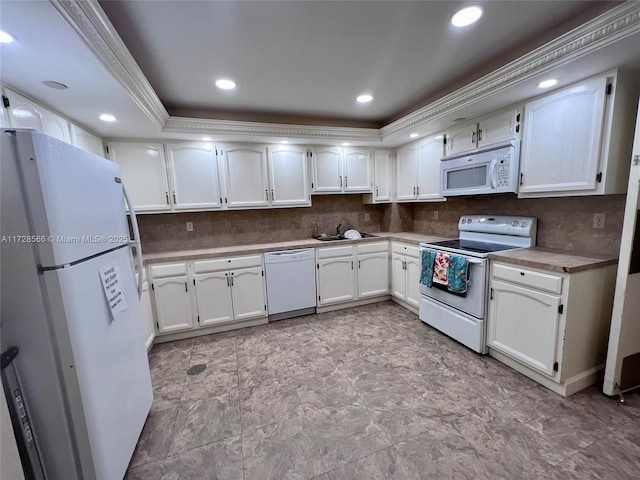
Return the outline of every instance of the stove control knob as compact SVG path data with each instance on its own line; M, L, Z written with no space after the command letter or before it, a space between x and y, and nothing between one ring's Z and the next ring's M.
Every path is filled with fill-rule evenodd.
M512 226L517 227L519 222L516 220L515 219L512 223Z
M527 226L527 222L523 221L522 223L521 221L520 227L524 227L523 228Z
M464 224L466 223L466 219L462 219L461 223Z

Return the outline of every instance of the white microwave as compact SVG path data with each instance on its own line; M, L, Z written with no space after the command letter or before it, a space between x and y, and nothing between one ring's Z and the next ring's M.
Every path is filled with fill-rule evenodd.
M440 164L440 195L445 197L497 193L517 193L518 183L520 148L520 141L512 141L469 154L442 158Z

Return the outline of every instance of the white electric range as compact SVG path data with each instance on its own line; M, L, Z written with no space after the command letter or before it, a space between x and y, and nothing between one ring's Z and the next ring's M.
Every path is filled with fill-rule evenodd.
M528 248L536 245L537 218L494 215L463 215L458 224L460 235L458 239L420 244L420 250L430 249L436 252L444 252L464 257L469 263L469 280L466 294L451 293L446 287L435 284L430 288L422 284L419 285L421 296L418 318L479 353L488 354L486 342L486 318L488 298L489 271L487 258L489 253L519 248Z

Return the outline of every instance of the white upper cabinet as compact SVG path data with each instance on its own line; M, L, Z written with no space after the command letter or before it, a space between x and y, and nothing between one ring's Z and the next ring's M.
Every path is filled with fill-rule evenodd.
M370 149L331 147L325 147L319 146L312 149L312 164L313 174L312 189L313 193L372 193L372 173L373 154Z
M440 161L443 151L443 141L441 135L426 138L420 141L396 149L396 198L397 202L410 201L442 201L446 200L439 195L439 175Z
M371 170L373 155L370 149L345 148L344 153L344 192L372 192Z
M443 152L443 144L442 135L427 138L417 143L417 199L421 201L444 201L445 199L440 195L439 190L440 162Z
M272 206L311 206L309 185L307 149L302 147L282 145L278 146L268 147L269 153L270 198Z
M9 101L9 117L12 128L32 128L40 132L63 141L71 144L69 125L67 120L23 96L9 89L5 89L5 95Z
M528 197L605 194L610 193L624 193L627 185L634 113L632 105L637 99L639 87L638 77L624 72L615 73L590 79L533 100L525 105L526 122L522 146L519 197Z
M343 152L341 147L327 147L319 146L312 149L312 160L313 176L312 189L314 193L339 193L343 191Z
M174 210L197 209L212 209L221 208L221 196L218 172L214 146L208 143L183 143L179 144L166 144L167 157L172 187L171 194Z
M446 139L445 156L455 155L485 147L495 144L517 139L521 137L521 119L522 115L519 108L511 108L506 110L500 111L466 124L448 129L446 133Z
M365 195L365 203L389 203L393 201L393 159L391 150L375 150L373 154L373 191L371 195Z
M169 188L163 145L154 143L108 142L108 149L109 158L120 165L122 178L131 198L135 208L140 211L168 211L172 209L169 197Z
M225 203L228 208L241 208L269 206L270 194L268 187L267 162L266 147L262 145L246 144L226 144L217 148L218 161L221 162L225 181Z
M413 201L417 200L416 186L417 158L417 144L414 143L397 148L396 152L396 199L398 202L405 201Z
M37 130L38 132L42 132L42 126L40 118L40 106L34 102L9 89L5 88L5 95L9 101L10 105L8 109L9 113L9 118L11 127L16 128L31 128Z
M105 155L102 139L70 122L71 143L75 146L91 153L104 157Z

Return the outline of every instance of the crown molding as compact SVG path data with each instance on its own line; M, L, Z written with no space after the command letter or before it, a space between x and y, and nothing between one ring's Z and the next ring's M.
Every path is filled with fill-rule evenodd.
M383 140L391 139L399 135L404 136L418 126L447 114L454 112L480 100L484 99L560 65L565 64L629 36L640 32L640 2L631 0L614 8L483 77L447 95L440 99L405 116L381 128L381 136Z
M640 1L630 0L614 8L483 77L379 129L280 124L179 117L170 117L160 100L99 4L96 0L50 0L53 6L84 40L107 68L123 85L136 103L161 132L232 135L277 136L376 142L381 142L403 136L417 127L492 96L542 73L596 51L610 44L640 32Z
M96 0L50 0L53 7L80 36L91 49L97 57L125 88L135 102L158 129L162 129L169 117L168 113L156 93L106 15Z
M162 132L187 133L250 136L276 136L338 140L358 140L370 142L381 142L380 130L375 128L355 128L266 123L207 119L170 116Z

